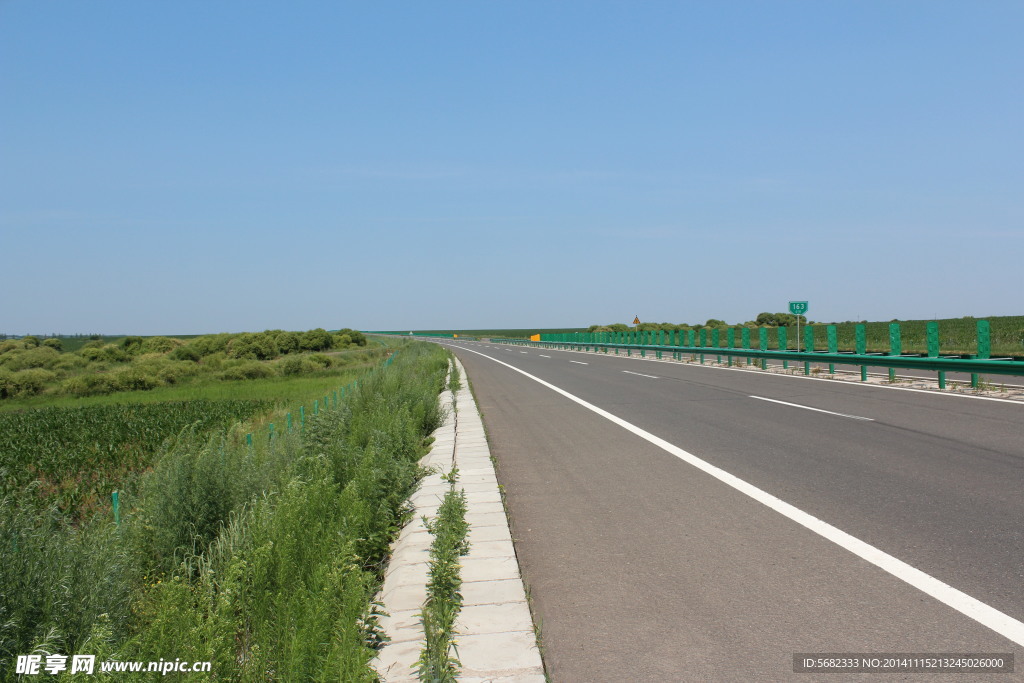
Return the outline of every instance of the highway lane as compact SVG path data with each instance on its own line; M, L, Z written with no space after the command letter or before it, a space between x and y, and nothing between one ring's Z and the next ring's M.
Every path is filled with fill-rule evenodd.
M846 552L722 486L622 429L493 361L457 349L476 388L507 492L526 576L552 639L551 656L568 679L595 674L594 661L613 667L624 654L609 642L631 599L669 628L645 635L669 649L677 642L688 654L657 660L710 671L726 662L725 640L751 655L774 658L770 669L779 675L779 653L816 650L810 644L826 641L837 651L934 651L987 647L989 651L1013 651L1017 646ZM1019 426L1022 406L760 374L554 351L459 343L524 369L675 444L1013 617L1024 616L1020 594L1022 445ZM582 596L573 587L580 571L551 560L570 562L582 549L587 565L599 568ZM617 655L612 661L571 651L570 642L601 643ZM852 599L859 606L841 619L819 613L811 605L844 605ZM582 627L602 604L618 606L608 624ZM798 408L796 404L868 419L861 420ZM688 588L671 600L658 592ZM565 602L590 606L582 615ZM803 584L815 586L811 595L798 590ZM622 579L607 586L606 576Z

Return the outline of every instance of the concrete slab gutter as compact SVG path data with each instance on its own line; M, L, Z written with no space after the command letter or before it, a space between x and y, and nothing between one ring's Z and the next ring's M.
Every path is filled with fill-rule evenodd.
M449 486L440 476L458 467L457 487L466 491L470 550L461 560L463 606L456 624L456 648L463 669L457 679L469 683L542 683L545 679L543 666L513 544L480 414L466 382L467 373L456 358L463 386L453 395L446 389L440 397L449 418L434 434L435 442L420 464L433 469L410 500L415 509L413 520L402 530L392 548L392 556L379 598L389 616L381 618L381 626L391 639L373 663L382 680L395 683L417 681L417 663L425 638L419 616L425 599L431 536L423 524L424 515L432 520Z

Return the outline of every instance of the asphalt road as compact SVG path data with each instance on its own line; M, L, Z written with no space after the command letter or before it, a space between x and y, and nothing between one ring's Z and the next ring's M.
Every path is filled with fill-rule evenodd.
M1024 405L768 374L493 344L452 342L475 390L506 494L519 559L541 632L546 665L553 681L828 680L827 674L793 674L793 653L1015 653L1020 658L1024 641L1024 526ZM757 489L911 566L893 574L707 472L716 467ZM871 680L930 680L932 674L877 675ZM613 415L616 422L554 390L554 386ZM946 674L938 680L993 680L993 675ZM703 470L681 458L679 448L710 466ZM934 596L945 594L941 582L955 589L948 605ZM1021 680L1017 674L997 674L995 680ZM553 385L547 387L513 367Z

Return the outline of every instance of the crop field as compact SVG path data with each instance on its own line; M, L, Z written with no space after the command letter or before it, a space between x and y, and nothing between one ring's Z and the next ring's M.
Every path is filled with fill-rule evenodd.
M0 496L15 493L31 484L31 496L43 502L53 502L63 512L80 516L89 513L123 483L130 474L146 468L162 446L186 428L196 432L225 428L274 407L270 401L238 400L195 400L144 404L130 404L65 408L51 407L21 412L0 412L0 469L7 474L0 483Z

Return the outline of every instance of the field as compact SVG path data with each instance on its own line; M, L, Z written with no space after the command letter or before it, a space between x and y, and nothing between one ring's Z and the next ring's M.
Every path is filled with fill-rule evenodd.
M437 400L447 366L446 353L434 345L405 343L338 351L345 362L299 372L237 381L212 372L182 384L80 397L43 393L5 400L0 417L0 601L0 680L14 680L15 655L39 651L94 654L100 659L158 659L169 656L212 661L218 680L310 679L373 680L368 665L378 633L371 603L389 544L403 517L404 502L421 473L416 464L429 434L441 421ZM110 497L115 486L120 493L116 520Z
M445 330L412 330L416 334L443 334L447 335L456 334L461 336L480 337L500 337L515 338L520 337L524 338L534 334L551 334L585 332L586 328L520 328L516 329L489 329ZM410 330L400 330L396 331L380 331L381 334L403 334L407 335ZM371 331L366 334L373 334Z

